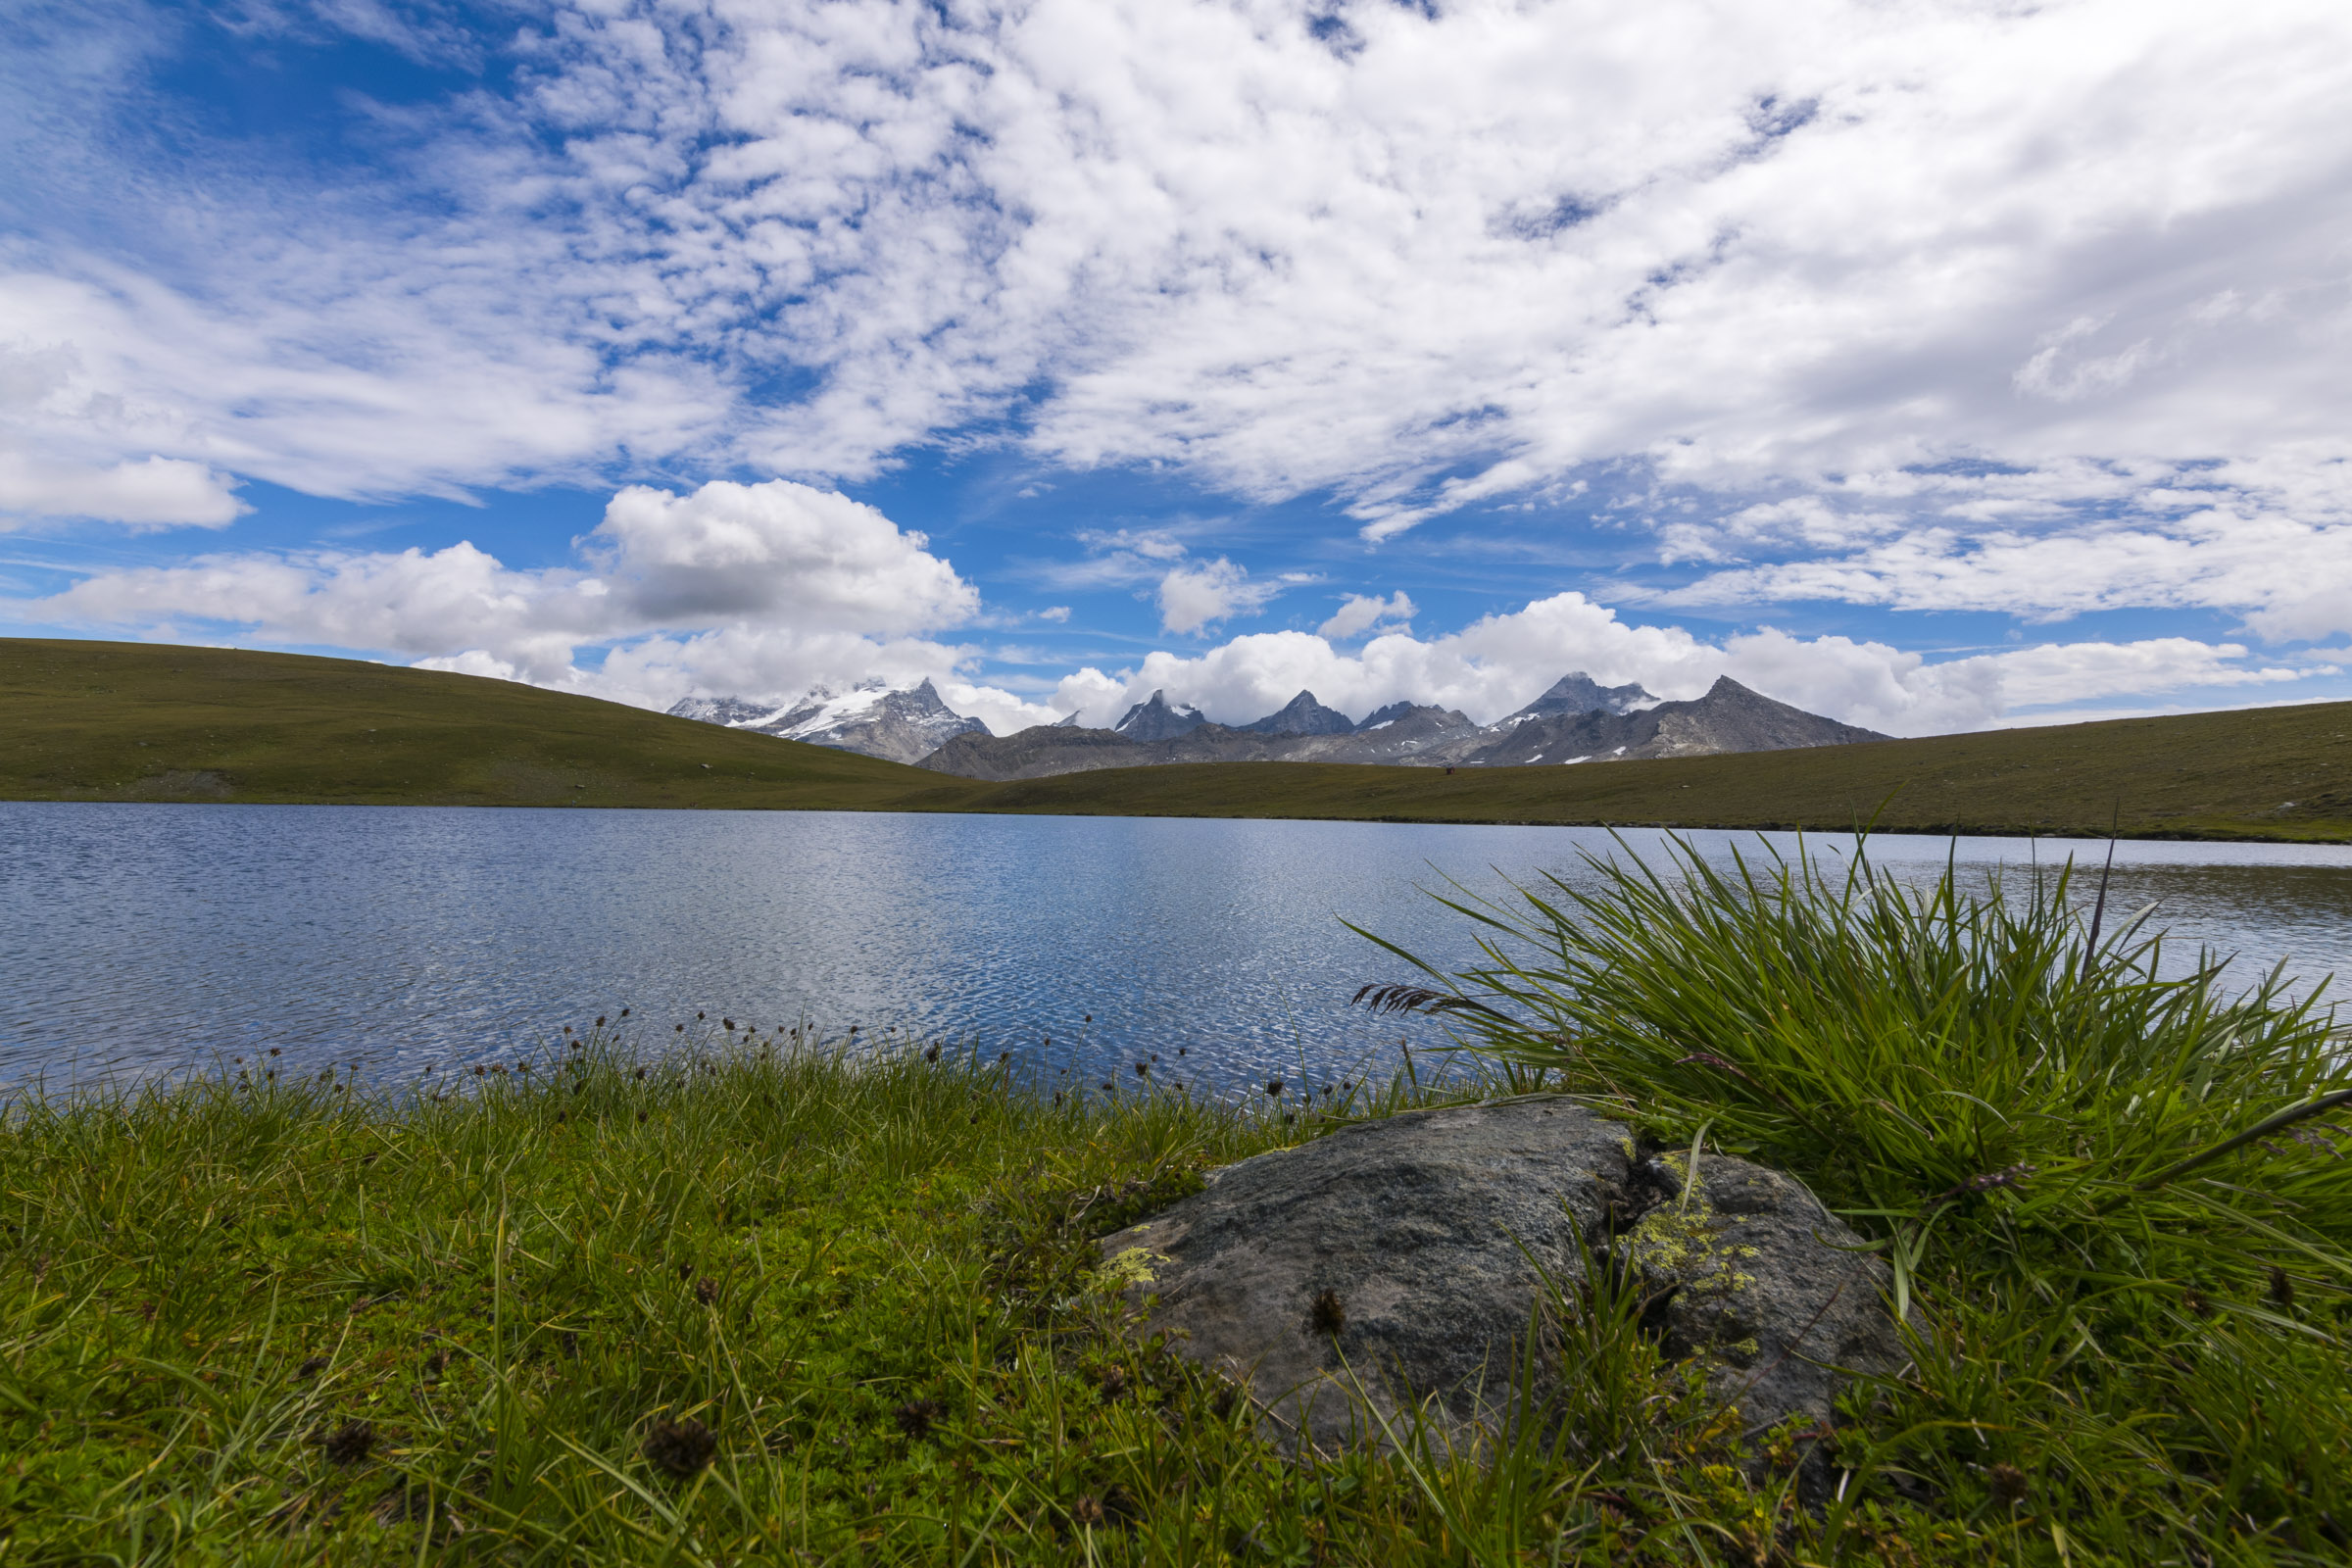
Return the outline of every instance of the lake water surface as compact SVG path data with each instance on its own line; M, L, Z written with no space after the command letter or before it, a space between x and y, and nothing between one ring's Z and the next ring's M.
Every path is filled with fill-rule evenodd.
M1453 877L1484 893L1544 870L1578 878L1582 854L1615 849L1606 832L1567 828L1081 817L0 803L0 1081L72 1080L177 1069L276 1047L291 1064L356 1063L382 1077L500 1058L627 1005L650 1041L700 1010L772 1027L807 1018L828 1031L895 1026L1012 1053L1028 1067L1104 1072L1157 1051L1163 1077L1223 1087L1310 1064L1317 1077L1370 1060L1407 1032L1344 1005L1361 982L1408 977L1405 966L1344 927L1351 919L1444 965L1472 957L1470 926L1420 892ZM2241 980L2281 959L2308 980L2352 968L2352 852L2340 848L2124 842L2110 904L2126 911L2156 900L2176 937L2239 955ZM2104 844L1958 840L1965 867L2100 858ZM1933 875L1951 841L1887 837L1871 841L1879 861ZM1710 855L1758 843L1754 834L1691 834ZM1653 853L1664 835L1635 831L1627 845Z

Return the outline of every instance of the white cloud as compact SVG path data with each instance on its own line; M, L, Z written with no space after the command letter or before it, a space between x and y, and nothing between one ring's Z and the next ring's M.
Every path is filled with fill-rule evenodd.
M235 480L197 463L152 456L139 461L123 460L107 466L77 466L0 449L0 528L16 517L83 517L141 526L226 525L248 509L234 497Z
M899 529L872 508L781 479L751 486L716 481L685 496L635 486L615 494L598 527L582 539L583 565L519 571L467 543L437 551L219 554L181 565L96 572L55 595L8 607L25 621L186 636L188 628L227 624L260 641L394 652L439 667L493 674L661 707L691 690L789 696L819 680L841 684L875 675L902 681L952 674L967 654L918 634L956 626L978 612L978 594L915 533ZM577 663L582 649L610 650L594 671Z
M2205 507L2163 518L2107 519L2038 529L2000 526L1972 536L1954 525L1911 529L1846 554L1712 572L1686 588L1640 597L1656 605L1739 604L1777 600L1828 600L1915 610L1980 610L2047 620L2131 606L2241 612L2255 632L2277 640L2312 640L2352 631L2352 521L2313 521L2277 509Z
M1224 723L1246 722L1270 711L1303 688L1355 716L1399 700L1437 703L1487 723L1527 703L1565 672L1582 669L1605 684L1639 682L1663 698L1692 699L1725 673L1776 699L1887 733L1914 735L1981 728L2034 706L2187 690L2265 687L2336 671L2333 665L2250 664L2245 646L2168 637L2130 643L2051 644L1936 662L1882 644L1829 636L1801 640L1770 628L1708 643L1680 628L1636 625L1579 594L1565 593L1479 620L1456 633L1425 639L1401 631L1376 636L1354 653L1342 652L1322 636L1294 631L1240 636L1195 656L1153 651L1135 668L1111 674L1086 668L1055 695L1055 705L1083 706L1092 724L1159 689Z
M1005 415L1049 463L1164 465L1259 502L1329 488L1375 538L1442 511L1607 474L1748 504L1832 494L1962 536L2084 505L2163 522L2184 474L2312 526L2342 519L2352 306L2342 216L2351 197L2352 12L2333 0L2225 9L2173 0L1711 3L1707 0L1461 0L1439 8L1242 0L1047 0L922 5L604 0L555 8L521 35L518 96L380 116L381 173L323 185L228 158L157 181L78 113L24 114L27 171L71 167L24 205L82 203L73 220L36 224L0 285L0 339L65 368L52 390L12 412L14 450L59 451L92 473L155 459L343 496L411 493L605 469L747 464L781 474L862 476L926 435ZM477 45L365 4L316 17L444 58ZM1752 539L1665 516L1686 559L1740 558ZM79 104L91 74L25 71L16 89ZM135 107L147 60L127 43L104 89ZM2086 560L2091 592L2132 592ZM1852 548L1794 533L1798 554ZM1345 48L1309 24L1341 18Z
M1163 630L1179 634L1196 633L1235 615L1256 610L1281 592L1283 583L1251 583L1247 569L1222 557L1202 564L1177 567L1161 576L1156 593Z
M1399 590L1387 600L1377 596L1349 595L1337 612L1317 628L1318 636L1334 641L1349 640L1381 624L1398 625L1409 621L1417 609L1404 591Z

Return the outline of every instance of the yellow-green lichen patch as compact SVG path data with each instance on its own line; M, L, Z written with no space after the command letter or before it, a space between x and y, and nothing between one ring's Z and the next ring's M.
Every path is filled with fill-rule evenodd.
M1631 1262L1648 1279L1678 1283L1690 1298L1727 1297L1753 1286L1753 1276L1739 1269L1739 1261L1759 1254L1755 1247L1722 1241L1725 1225L1705 1197L1704 1183L1689 1177L1687 1156L1670 1153L1660 1156L1684 1183L1682 1196L1649 1211L1627 1236L1626 1245Z
M1143 1246L1126 1248L1106 1260L1100 1276L1107 1288L1118 1290L1153 1283L1156 1279L1156 1267L1173 1260Z

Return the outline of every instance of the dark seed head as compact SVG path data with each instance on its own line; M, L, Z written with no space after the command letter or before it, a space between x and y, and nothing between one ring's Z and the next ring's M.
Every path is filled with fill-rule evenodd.
M2187 1289L2182 1292L2182 1305L2191 1313L2201 1318L2212 1316L2213 1309L2209 1301L2198 1292L2192 1289Z
M1266 1082L1264 1093L1270 1098L1279 1098L1285 1091L1285 1082L1278 1078Z
M2016 1466L2006 1462L1999 1462L1989 1468L1988 1481L1994 1496L2005 1505L2014 1506L2025 1500L2029 1488L2028 1479L2024 1472Z
M619 1015L622 1017L626 1017L630 1015L631 1009L627 1007L623 1007Z
M595 1026L602 1027L606 1025L607 1019L605 1015L599 1015L595 1020Z
M1128 1380L1124 1369L1114 1364L1104 1368L1098 1379L1100 1390L1104 1400L1115 1400L1127 1392Z
M926 1050L924 1054L927 1061L937 1062L941 1054L941 1046L935 1043Z
M298 1367L295 1374L298 1379L310 1379L324 1370L329 1364L328 1358L321 1356L313 1356L304 1360Z
M1346 1322L1346 1309L1342 1298L1335 1290L1327 1288L1315 1297L1310 1306L1310 1321L1315 1333L1323 1337L1336 1337L1344 1329Z
M638 1124L645 1124L648 1120L648 1113L640 1109L636 1114L635 1118Z
M944 1414L944 1408L939 1401L923 1396L899 1405L894 1413L898 1429L910 1440L920 1441L928 1436L934 1425Z
M697 1280L694 1287L694 1293L698 1301L706 1305L715 1304L719 1294L717 1283L711 1278L704 1277Z
M2269 1274L2269 1291L2272 1300L2281 1308L2291 1310L2295 1301L2295 1295L2292 1281L2282 1267L2273 1266Z
M1105 1511L1101 1501L1092 1494L1081 1494L1071 1503L1071 1519L1080 1526L1093 1527L1102 1525L1105 1519Z
M715 1438L701 1421L691 1418L682 1422L659 1420L654 1423L643 1446L643 1452L649 1461L671 1476L682 1480L692 1478L710 1463L715 1448Z
M352 1465L364 1461L374 1444L374 1431L370 1422L355 1419L328 1433L323 1434L319 1440L328 1461L340 1465Z

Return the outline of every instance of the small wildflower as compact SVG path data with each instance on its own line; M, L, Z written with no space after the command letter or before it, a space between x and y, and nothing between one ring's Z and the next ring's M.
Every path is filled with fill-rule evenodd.
M691 1479L709 1464L715 1450L715 1438L700 1420L691 1419L681 1422L659 1420L654 1423L643 1446L643 1452L649 1461L677 1479Z

